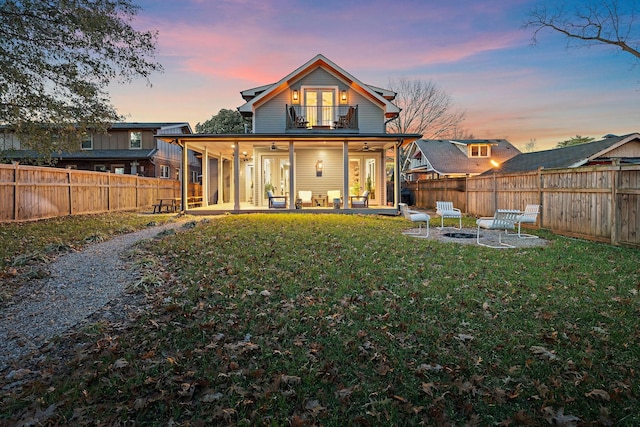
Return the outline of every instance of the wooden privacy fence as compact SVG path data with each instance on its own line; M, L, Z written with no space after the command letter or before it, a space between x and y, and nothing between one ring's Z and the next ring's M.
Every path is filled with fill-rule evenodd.
M0 164L0 222L32 220L79 214L102 213L111 211L134 210L152 206L159 197L167 198L180 197L180 182L176 180L142 177L99 172L29 166L16 164L10 165Z
M454 179L430 180L408 184L407 188L414 192L414 199L419 208L434 209L436 200L450 200L465 213L474 216L492 216L496 209L523 209L528 204L538 204L542 206L538 222L539 227L561 234L617 244L640 246L640 165L609 165L562 169L541 169L533 172L502 175L493 175Z

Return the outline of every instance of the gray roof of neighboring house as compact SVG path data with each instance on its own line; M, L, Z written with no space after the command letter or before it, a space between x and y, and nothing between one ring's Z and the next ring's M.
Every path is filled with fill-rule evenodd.
M612 135L602 140L560 148L550 149L549 150L520 154L501 164L497 172L507 173L528 171L535 170L541 167L547 169L577 167L585 164L592 160L601 156L614 147L629 140L636 138L640 138L640 134L635 133L621 136Z
M55 153L50 156L56 158L67 160L116 160L121 159L126 160L145 159L152 158L158 149L154 148L152 149L130 150L129 149L115 150L86 150L75 152L69 152ZM43 156L32 150L10 150L2 154L3 156L10 159L33 158L39 158Z
M491 159L501 163L514 156L518 155L520 151L508 141L504 139L476 139L472 140L421 140L415 141L422 154L432 166L433 170L442 175L453 174L479 174L487 170L492 168ZM460 147L472 144L491 144L491 156L486 158L478 157L468 157L466 151L466 147L463 151Z

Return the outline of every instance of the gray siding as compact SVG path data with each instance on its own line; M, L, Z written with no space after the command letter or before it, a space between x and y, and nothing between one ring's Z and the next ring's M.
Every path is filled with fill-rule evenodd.
M333 86L338 87L338 94L343 89L348 91L348 105L358 106L358 114L359 132L364 133L385 133L385 119L383 109L368 98L353 90L346 84L323 69L317 69L290 85L292 89L299 89L303 86L309 87L316 86L324 87ZM286 90L278 94L256 109L254 119L254 133L283 133L286 129L286 105L291 104L290 90ZM304 103L302 92L300 103ZM336 99L337 106L339 101Z

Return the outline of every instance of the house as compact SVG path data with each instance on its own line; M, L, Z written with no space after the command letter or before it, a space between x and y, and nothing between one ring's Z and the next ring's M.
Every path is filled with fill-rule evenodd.
M366 84L324 56L319 54L274 83L240 91L245 103L237 108L240 113L251 120L253 133L228 135L216 134L190 134L156 135L161 139L199 153L203 160L203 191L205 198L201 210L216 209L228 211L265 210L277 205L289 210L296 208L296 200L311 193L311 207L352 210L351 196L360 196L368 190L368 207L358 209L362 211L398 210L386 195L387 168L399 171L399 149L419 138L418 134L392 134L386 132L386 122L399 116L400 110L393 102L394 92ZM393 195L399 201L400 183L396 183ZM269 194L278 198L278 203L270 203Z
M168 123L152 123L123 122L111 124L107 134L99 133L88 135L82 140L78 151L57 153L53 155L56 167L109 172L123 174L176 179L181 178L180 170L182 163L182 151L180 147L163 141L155 136L170 133L192 133L190 125L184 122ZM11 130L5 128L0 137L0 157L18 161L39 156L35 151L21 150L20 143ZM189 182L198 182L201 171L200 163L193 152L188 155Z
M408 181L414 181L428 179L463 177L478 175L512 158L521 153L518 149L505 139L444 140L428 140L420 139L409 145L405 151L405 158L403 169Z
M599 141L528 153L522 153L508 160L493 170L497 173L510 173L530 171L542 168L548 169L555 168L573 168L583 166L603 164L609 164L616 162L623 164L640 164L640 132L621 136L608 135Z

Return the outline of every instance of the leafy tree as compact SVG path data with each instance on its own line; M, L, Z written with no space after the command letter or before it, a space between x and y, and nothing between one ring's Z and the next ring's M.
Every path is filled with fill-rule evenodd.
M208 120L203 123L197 123L195 128L197 133L224 134L240 134L245 133L245 125L247 128L247 132L251 131L250 122L244 118L237 110L221 109L216 116L215 114Z
M113 82L124 83L142 77L148 81L151 72L163 70L161 65L154 60L157 32L136 31L130 24L140 9L129 0L2 0L0 4L0 103L0 124L14 129L24 149L34 149L44 154L50 154L59 150L77 150L83 133L105 131L110 123L122 119L110 102L106 88Z
M576 137L571 137L570 139L563 141L557 143L556 148L560 148L570 146L587 143L591 142L595 139L591 137L583 137L579 135L574 136Z
M633 23L638 6L638 0L591 0L577 2L578 6L572 11L566 2L554 2L554 8L548 8L542 3L530 11L524 23L525 28L533 28L532 42L536 45L539 32L546 29L551 29L560 33L567 37L567 46L607 45L633 55L640 62L640 29Z
M449 95L432 81L412 80L405 78L389 81L389 89L397 93L395 100L396 105L402 109L400 116L387 124L390 130L397 133L415 133L422 134L425 139L436 139L446 137L460 131L459 125L464 119L464 112L453 111L453 101Z

